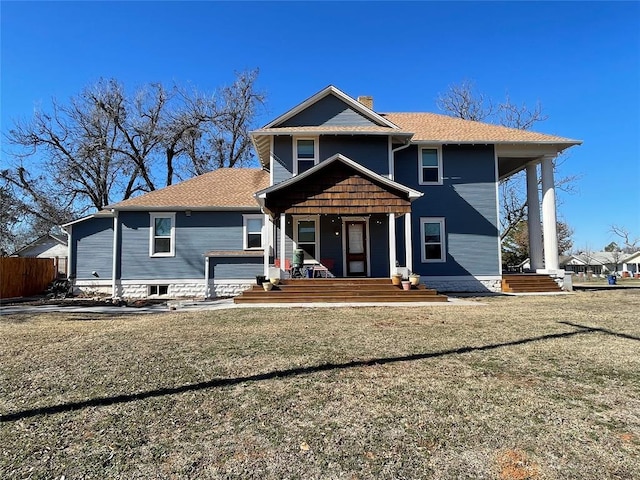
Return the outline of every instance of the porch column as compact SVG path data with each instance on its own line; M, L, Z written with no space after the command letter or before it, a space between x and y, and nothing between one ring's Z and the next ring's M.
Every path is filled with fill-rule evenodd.
M553 164L553 157L544 157L541 165L542 189L543 193L542 202L543 231L544 249L544 256L545 270L558 270L559 266L557 231L556 205Z
M273 242L273 223L269 215L265 214L264 217L263 238L264 258L264 275L267 276L269 275L269 260Z
M286 222L285 213L280 213L280 249L278 253L280 260L280 266L281 272L285 270L285 265L286 253L285 242L286 236L285 232Z
M543 257L542 234L540 215L540 205L538 193L538 188L537 163L531 163L526 165L527 193L528 232L529 244L530 268L535 271L543 268Z
M412 231L411 212L406 212L404 221L405 231L405 265L409 272L413 272L412 265Z
M390 276L396 273L396 243L395 220L395 213L389 213L388 216L389 240L389 248Z

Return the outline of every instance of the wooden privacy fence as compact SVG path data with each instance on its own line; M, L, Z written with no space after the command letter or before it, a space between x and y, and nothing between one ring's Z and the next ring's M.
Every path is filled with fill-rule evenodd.
M44 292L49 284L56 278L57 273L53 259L49 258L5 257L0 257L0 299L28 296Z

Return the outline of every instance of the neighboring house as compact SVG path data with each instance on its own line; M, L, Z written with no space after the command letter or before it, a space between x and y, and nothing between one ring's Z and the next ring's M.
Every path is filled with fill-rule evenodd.
M45 234L29 244L13 253L11 256L20 257L50 258L54 260L54 263L59 276L64 278L67 274L67 239L53 234Z
M103 211L66 225L70 240L70 266L78 287L99 288L120 297L236 295L255 281L255 275L284 274L276 265L284 266L292 260L294 248L304 250L304 263L330 265L330 273L337 277L388 277L397 270L418 272L426 284L439 290L500 291L501 271L498 207L498 181L526 168L529 193L532 264L537 271L562 275L558 264L553 160L557 154L581 141L427 113L375 113L370 96L354 99L331 85L251 134L261 168L251 169L222 169L110 206ZM543 187L542 209L538 199L538 163Z
M589 272L596 275L604 275L614 273L620 273L624 276L634 276L640 272L640 252L629 254L621 252L603 252L579 253L560 257L560 264L565 270L579 274Z

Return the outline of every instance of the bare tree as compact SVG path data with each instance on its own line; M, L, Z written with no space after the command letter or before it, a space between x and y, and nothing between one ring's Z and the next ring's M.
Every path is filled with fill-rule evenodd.
M640 237L635 237L625 226L620 226L612 225L610 231L612 233L621 238L624 243L623 250L627 253L634 253L640 249Z
M439 95L435 104L445 113L452 116L468 120L481 121L498 124L508 127L526 130L531 128L537 123L547 119L539 101L533 108L529 108L525 103L518 105L512 102L511 98L507 95L504 101L496 104L489 98L476 90L473 82L465 80L459 84L451 85L445 93ZM521 171L500 182L500 235L501 241L505 240L519 223L527 219L528 209L526 194L526 177L524 171ZM578 176L569 176L556 180L556 187L571 192ZM554 162L554 169L563 161L557 157Z
M255 90L258 71L237 73L234 83L212 94L189 91L175 86L168 90L159 83L145 85L129 96L121 83L113 79L99 81L65 103L53 102L49 111L38 110L29 121L16 121L4 136L11 151L7 153L14 163L1 172L2 186L11 188L12 196L5 194L3 199L21 205L22 221L28 223L65 221L89 208L101 209L114 202L173 183L174 179L182 179L217 168L244 165L251 161L249 130L265 95Z

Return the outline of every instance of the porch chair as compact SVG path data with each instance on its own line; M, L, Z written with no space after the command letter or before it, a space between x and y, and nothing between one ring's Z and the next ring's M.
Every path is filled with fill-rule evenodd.
M315 266L314 267L314 277L318 276L319 277L329 278L330 271L334 265L334 259L321 259L320 264Z
M291 261L287 258L285 258L285 261L284 270L288 276L288 278L291 278L291 270L292 266L291 265ZM275 258L277 259L274 259L274 265L276 268L280 268L281 263L279 258Z

